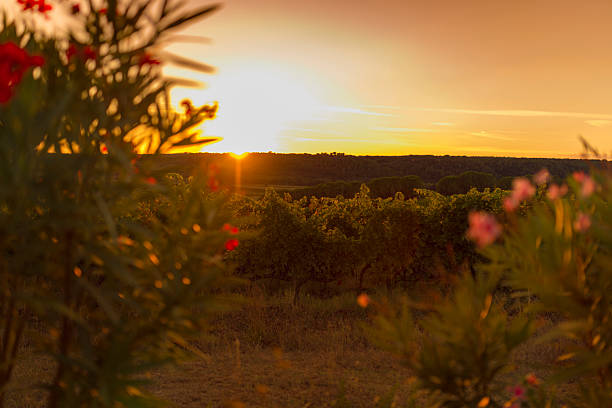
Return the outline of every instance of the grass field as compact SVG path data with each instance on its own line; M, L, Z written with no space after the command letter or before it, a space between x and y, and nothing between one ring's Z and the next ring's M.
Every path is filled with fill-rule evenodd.
M411 398L411 374L401 363L397 357L372 345L361 327L370 320L369 312L356 305L354 294L346 294L326 299L304 297L299 305L293 305L291 293L266 297L261 291L251 290L245 296L243 305L237 310L220 315L212 323L212 331L194 344L208 357L187 362L176 368L157 369L149 374L151 393L171 402L171 406L191 408L212 407L373 407L386 398L394 399L397 407L407 406ZM44 391L31 390L31 386L53 376L51 360L37 356L26 350L22 362L17 368L7 406L11 408L43 407ZM511 386L531 371L541 378L546 378L563 348L561 344L539 344L535 341L531 341L515 353L512 369L501 378ZM543 334L550 325L550 320L542 320L538 331ZM573 387L565 386L562 391L569 395Z

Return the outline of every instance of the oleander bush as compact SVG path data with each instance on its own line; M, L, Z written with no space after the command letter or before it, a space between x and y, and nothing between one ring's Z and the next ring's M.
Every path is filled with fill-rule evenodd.
M227 281L224 253L239 243L224 226L219 198L206 192L217 187L204 168L187 186L161 178L140 162L138 153L160 154L176 147L206 143L193 128L215 115L216 106L194 107L186 101L184 113L174 110L168 92L178 81L163 78L160 64L170 62L208 71L209 67L161 51L157 46L177 28L215 10L214 6L186 10L182 2L169 0L157 3L110 0L95 2L16 0L0 13L0 407L11 388L11 377L27 338L28 352L43 353L54 361L54 373L50 381L39 385L48 391L47 407L145 407L159 404L141 388L149 369L174 362L195 351L188 341L191 335L200 335L211 312L227 304L216 289ZM164 197L173 205L160 205L143 216L143 207ZM51 36L39 28L54 23L57 34Z
M591 174L575 173L563 185L547 184L547 172L542 172L533 177L544 199L533 201L537 188L527 179L515 179L513 193L504 199L506 223L500 224L496 216L484 211L470 213L467 236L476 242L485 261L477 265L475 274L465 273L444 301L425 305L407 299L403 309L397 310L382 303L373 303L378 311L371 329L373 338L380 344L400 354L415 374L417 388L427 395L427 404L438 407L551 407L560 406L593 407L612 406L612 350L610 346L612 327L612 215L610 206L612 174L608 167L592 169ZM558 350L552 376L538 380L532 373L522 373L522 380L511 374L510 358L516 348L533 337L535 318L554 315L554 327L536 340L543 343L562 338L567 339L565 348ZM511 298L528 305L524 313L509 315L505 312L510 292ZM573 398L563 399L552 390L570 384L579 390ZM526 200L531 202L525 216L518 214L518 206ZM365 293L358 299L364 308L371 301ZM413 317L415 309L424 315L419 321Z

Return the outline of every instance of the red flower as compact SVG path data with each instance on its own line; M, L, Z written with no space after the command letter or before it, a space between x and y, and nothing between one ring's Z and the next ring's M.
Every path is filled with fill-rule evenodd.
M219 183L217 179L214 177L209 177L208 182L209 183L207 183L210 190L214 192L218 191L219 187Z
M70 44L68 49L66 52L66 56L69 61L70 61L71 58L79 52L74 44Z
M90 46L86 46L83 51L84 60L86 61L91 59L96 60L97 56L97 54L95 50Z
M85 63L89 60L97 60L97 53L95 49L89 45L85 47L81 50L74 44L70 44L68 49L66 52L66 56L69 62L73 56L78 55Z
M49 11L53 9L51 5L46 3L46 0L17 0L17 2L23 6L24 11L37 8L40 13L44 14Z
M191 116L193 109L193 107L190 100L186 99L185 99L181 101L180 105L185 108L185 113L187 116Z
M160 61L156 59L153 58L151 54L147 53L145 53L140 57L139 62L139 66L141 67L145 65L159 65Z
M30 9L34 9L38 2L37 0L17 0L19 4L23 5L24 8L22 9L25 11Z
M41 66L45 63L43 57L39 56L31 56L23 49L12 42L0 44L0 103L6 103L12 98L15 88L21 81L26 71L33 66Z
M157 180L153 177L148 177L145 181L149 184L153 185L157 184Z
M525 377L525 381L528 382L526 383L532 386L537 386L539 383L539 381L535 374L531 373Z
M31 66L39 67L43 66L45 61L43 56L32 56L29 58L29 62Z
M77 2L76 4L72 5L71 11L73 15L79 14L80 12L80 6Z
M513 397L517 399L521 399L525 397L524 396L525 391L520 385L516 385L512 390Z
M101 14L107 14L107 10L108 12L107 8L101 8L98 12Z
M235 235L239 233L239 229L236 227L226 223L226 224L223 225L222 229L227 232L231 235Z
M239 243L240 242L236 239L230 239L225 242L225 249L229 251L233 251L234 250L238 247Z
M45 1L47 0L39 0L38 5L38 11L44 14L45 13L51 10L52 10L52 6L50 4L46 4Z

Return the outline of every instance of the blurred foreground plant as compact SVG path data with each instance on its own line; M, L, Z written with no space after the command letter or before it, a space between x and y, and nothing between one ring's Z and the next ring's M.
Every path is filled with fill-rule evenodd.
M186 113L175 112L170 103L169 88L181 82L164 78L159 66L162 61L208 71L208 66L155 50L176 29L214 10L216 6L185 10L180 1L134 2L111 0L78 3L17 0L21 10L14 22L1 12L0 55L0 407L4 402L24 338L36 350L53 357L55 370L52 380L39 385L48 389L48 407L152 406L155 401L139 388L151 368L176 361L191 348L186 338L202 331L210 312L224 306L215 289L226 281L222 259L229 233L223 231L218 201L207 193L210 182L206 174L196 175L189 189L175 190L169 180L159 180L135 152L164 153L174 147L203 144L211 139L199 139L194 127L215 116L216 106L189 107ZM164 194L173 197L183 205L152 215L145 224L130 216L144 198ZM71 27L65 37L46 37L38 31L38 13Z
M510 396L499 374L510 368L511 351L530 338L532 331L530 319L520 316L508 317L500 305L505 302L510 288L513 298L525 296L530 304L527 316L545 312L559 317L559 323L538 341L544 342L561 336L570 339L570 348L559 353L554 373L546 382L553 385L570 381L580 385L581 395L573 404L580 407L612 406L612 211L610 207L612 196L612 174L609 168L593 169L592 174L576 173L562 185L548 185L547 172L538 173L534 178L540 189L524 178L515 180L513 190L504 203L507 221L502 227L493 215L481 211L470 214L470 228L467 235L479 245L481 254L488 260L479 266L475 277L467 275L460 279L452 295L440 303L424 307L427 315L414 323L411 308L422 309L422 304L407 302L401 313L376 303L379 312L374 320L373 337L381 344L401 354L416 376L418 388L429 396L432 406L455 407L553 407L560 398L547 391L544 383L531 374L526 376L524 382L510 387ZM520 216L514 212L522 202L536 195L545 195L547 199L534 201L526 216Z

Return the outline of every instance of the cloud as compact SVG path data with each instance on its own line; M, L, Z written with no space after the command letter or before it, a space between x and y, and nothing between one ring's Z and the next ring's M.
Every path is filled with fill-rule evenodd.
M517 139L512 137L504 136L498 134L492 133L482 130L483 131L475 132L468 133L472 136L496 140L509 141L514 141Z
M432 112L478 115L499 116L526 117L554 117L577 118L589 119L612 120L612 114L587 113L579 112L539 111L541 110L485 110L438 108L417 108L413 110Z
M374 109L393 110L401 110L402 108L401 106L389 105L364 105L363 107L366 109Z
M388 132L397 133L411 133L432 132L436 132L438 131L433 129L419 128L413 128L391 127L372 127L371 130Z
M592 120L589 120L585 121L585 123L591 126L598 127L605 127L611 125L612 125L612 121L611 120L607 120L596 119Z
M455 124L451 122L432 122L432 125L439 126L452 126Z
M381 116L390 117L395 116L389 113L384 113L365 110L358 108L347 107L331 106L326 106L325 109L332 112L345 113L373 116Z

